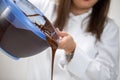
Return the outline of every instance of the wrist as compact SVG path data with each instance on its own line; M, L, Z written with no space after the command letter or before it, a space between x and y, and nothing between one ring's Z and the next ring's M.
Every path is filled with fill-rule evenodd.
M69 63L72 58L73 58L75 49L76 47L76 43L74 47L74 48L69 51L68 54L66 51L66 58Z
M66 59L69 63L71 59L72 59L74 55L74 53L70 53L72 54L66 54Z

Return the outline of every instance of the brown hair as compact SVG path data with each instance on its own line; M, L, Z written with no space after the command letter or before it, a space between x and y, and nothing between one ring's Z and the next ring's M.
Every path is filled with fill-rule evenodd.
M110 0L100 0L93 6L93 10L91 14L90 13L90 18L87 29L86 30L86 31L91 33L96 36L97 39L100 40L101 35L103 31L106 19L107 19L107 15L109 10L110 2ZM56 20L54 24L54 26L60 28L58 29L62 30L66 24L68 20L70 10L71 6L72 0L59 0L59 4L57 10L57 16Z

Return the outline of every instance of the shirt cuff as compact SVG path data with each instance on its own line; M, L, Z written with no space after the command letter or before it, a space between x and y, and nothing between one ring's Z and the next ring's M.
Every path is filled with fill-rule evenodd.
M81 77L84 73L85 75L85 71L86 71L89 64L92 60L93 59L90 59L88 55L83 52L79 47L80 46L76 46L76 49L75 49L73 57L69 63L68 62L66 69L67 67L67 70L76 76Z

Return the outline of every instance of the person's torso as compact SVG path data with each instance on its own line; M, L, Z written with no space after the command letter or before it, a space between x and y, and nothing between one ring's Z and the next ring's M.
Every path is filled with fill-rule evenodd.
M68 32L73 38L78 45L84 52L90 56L92 57L90 58L94 58L96 53L95 48L95 43L96 39L95 36L94 36L89 33L87 33L86 34L84 26L85 27L87 26L87 22L84 22L83 24L83 17L80 16L82 15L76 16L72 14L70 14L69 20L67 24L64 29L64 31ZM34 56L28 59L29 65L28 63L29 67L29 69L28 67L29 73L30 75L28 79L31 80L50 80L51 72L51 50L50 48L45 51L44 51L40 54ZM70 74L69 74L65 68L64 69L59 66L60 63L61 65L62 61L64 65L65 55L65 54L64 50L62 50L58 49L56 52L55 58L54 69L54 80L75 80L73 79L72 78ZM46 5L45 3L42 7L39 5L40 1L35 2L36 0L34 2L33 4L35 4L51 22L54 22L55 18L54 19L55 14L53 14L55 3L53 2L49 3L49 0L46 1ZM45 0L40 0L42 1L41 3L43 2L44 4ZM88 13L87 13L83 16L87 16ZM42 9L43 8L45 9Z

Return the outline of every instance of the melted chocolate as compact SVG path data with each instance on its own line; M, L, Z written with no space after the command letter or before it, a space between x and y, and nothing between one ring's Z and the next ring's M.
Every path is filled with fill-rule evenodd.
M45 16L44 17L45 21L46 19L46 23L43 27L42 25L42 28L40 24L39 29L41 27L41 30L45 33L47 42L48 42L52 49L52 56L51 69L51 80L53 80L53 76L54 64L55 53L57 48L58 48L58 45L56 39L58 38L56 34L57 33L53 33L56 31L53 31L52 26Z
M10 24L11 23L9 23L4 19L0 19L0 42L2 38L2 37L4 34L6 30Z
M58 46L58 44L52 39L48 37L47 38L47 42L48 42L52 49L52 56L51 69L51 80L53 80L53 75L54 63L55 53Z
M33 24L37 25L40 29L40 30L44 32L46 36L46 39L49 45L51 46L52 50L52 56L51 69L51 80L53 80L53 76L54 62L55 54L56 50L58 47L57 41L56 41L58 37L54 30L52 26L48 20L45 16L43 16L46 22L44 26L40 25L39 25L36 23Z
M46 39L48 43L52 49L52 55L51 68L51 80L53 80L53 76L54 62L55 54L56 50L58 47L57 41L56 41L58 37L54 30L52 25L50 23L48 19L44 16L42 17L44 18L46 22L45 25L39 25L38 23L34 22L35 25L46 35ZM27 15L27 17L41 16L38 14L34 14L32 15Z

